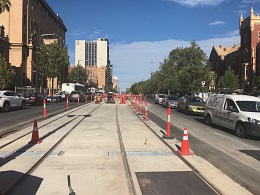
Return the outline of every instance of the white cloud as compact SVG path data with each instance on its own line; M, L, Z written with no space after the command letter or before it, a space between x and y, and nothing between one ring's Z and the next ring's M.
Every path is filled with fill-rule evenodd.
M102 31L103 30L97 30L93 31L90 35L87 36L88 39L95 39L99 36Z
M231 37L240 35L239 34L239 30L235 30L233 31L229 31L223 36Z
M182 5L191 7L200 6L215 6L227 0L162 0L165 1L169 1L175 3L181 4Z
M135 42L126 44L124 43L114 43L110 44L110 59L114 67L113 70L113 74L118 77L119 86L121 90L125 90L125 89L130 87L133 83L138 82L142 80L146 80L150 78L150 73L158 70L160 61L162 63L164 59L168 57L170 51L179 47L186 47L190 46L190 41L178 40L161 40L163 41L151 42ZM209 57L213 45L219 45L232 46L240 42L240 36L231 36L223 38L216 38L205 40L195 41Z
M211 26L216 25L226 24L224 23L226 22L220 21L216 21L208 24Z

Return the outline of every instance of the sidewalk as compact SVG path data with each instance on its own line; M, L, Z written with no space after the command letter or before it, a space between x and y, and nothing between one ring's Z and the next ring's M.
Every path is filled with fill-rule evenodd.
M101 107L94 111L90 116L85 118L81 124L71 133L55 151L58 155L52 155L39 167L33 173L34 178L30 179L19 188L15 194L33 194L32 191L40 195L69 194L67 179L68 174L71 178L72 187L77 194L104 195L126 195L131 193L128 188L126 176L119 143L116 121L116 104L108 104L104 103ZM156 190L160 190L160 194L173 194L169 191L174 189L175 194L185 194L186 191L178 191L186 186L186 190L205 190L211 192L191 170L158 139L138 118L127 104L119 104L118 108L119 124L127 157L136 194L155 194ZM207 178L225 194L250 194L250 193L216 169L206 161L195 155L184 157L190 162ZM63 133L73 125L71 123L42 141L44 142L35 146L30 150L37 151L44 151L56 141L58 135ZM27 169L22 164L23 161L33 161L33 157L26 156L22 156L19 165L11 163L5 166L1 167L0 171L7 170L7 168L22 172ZM72 114L84 116L93 108L98 105L92 104ZM160 127L151 121L147 121L147 124L160 134ZM176 148L175 144L182 145L176 139L167 141L171 146ZM44 128L40 131L49 131L55 129L55 125L51 128ZM58 124L67 122L70 118L65 118ZM184 181L194 181L195 185L183 182L179 182ZM198 184L199 189L196 189L196 184Z

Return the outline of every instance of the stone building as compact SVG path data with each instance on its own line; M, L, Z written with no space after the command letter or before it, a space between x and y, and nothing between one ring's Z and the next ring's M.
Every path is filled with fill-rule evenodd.
M246 92L251 93L253 90L255 76L260 76L260 20L260 16L255 14L252 7L250 11L250 16L244 19L242 15L241 15L239 20L240 44L234 45L233 47L213 46L209 59L213 71L217 72L217 84L220 77L224 75L224 73L227 69L229 65L237 76L238 75L240 83L240 88L245 89Z
M63 47L65 44L65 34L67 30L62 20L51 8L46 2L45 0L12 0L12 5L9 12L3 12L0 16L0 22L4 25L6 34L9 38L10 45L9 56L9 61L16 70L15 85L19 87L28 86L45 87L49 87L49 85L46 78L39 78L37 71L37 61L39 48L41 44L56 41ZM65 79L67 78L67 69L65 69L59 78L55 79L55 83L56 87Z

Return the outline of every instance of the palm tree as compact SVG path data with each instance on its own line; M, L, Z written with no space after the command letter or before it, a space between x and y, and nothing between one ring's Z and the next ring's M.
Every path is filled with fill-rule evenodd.
M0 14L6 10L9 12L10 10L11 4L10 0L0 0Z

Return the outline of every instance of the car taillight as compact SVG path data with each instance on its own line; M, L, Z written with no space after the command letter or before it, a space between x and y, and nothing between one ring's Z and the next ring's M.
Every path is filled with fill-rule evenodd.
M37 100L36 99L35 95L34 97L32 97L33 100Z

